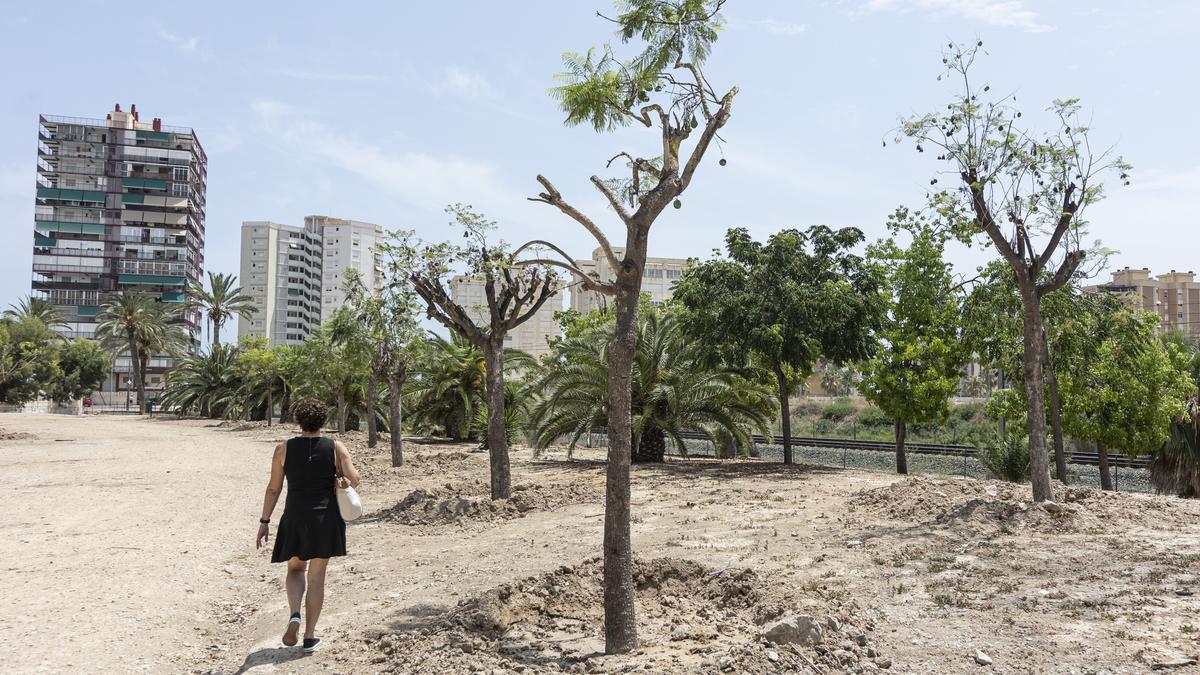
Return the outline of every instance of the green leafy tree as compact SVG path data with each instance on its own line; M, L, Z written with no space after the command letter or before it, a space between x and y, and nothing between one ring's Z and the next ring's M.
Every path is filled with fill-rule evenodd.
M648 153L625 150L615 153L606 166L623 158L624 175L590 179L624 227L625 247L615 248L595 220L573 204L544 176L536 177L543 189L533 200L553 207L593 235L615 277L607 283L581 269L562 249L547 242L529 242L515 252L540 247L556 255L530 262L560 266L575 275L584 289L615 297L616 328L609 356L609 445L606 484L604 559L605 652L626 653L637 647L630 533L631 379L637 335L639 298L651 227L667 206L682 207L681 199L721 128L729 121L737 87L718 94L702 71L723 23L720 10L725 0L619 0L613 22L621 43L638 45L633 53L622 60L611 46L563 55L567 70L560 75L562 85L552 90L571 126L587 124L600 133L635 123L652 132L656 149Z
M1194 392L1194 385L1186 366L1186 356L1175 344L1162 342L1157 334L1159 319L1156 314L1123 308L1105 316L1096 333L1100 335L1093 358L1089 359L1086 367L1063 373L1064 390L1069 394L1064 397L1068 432L1077 438L1096 442L1099 456L1102 489L1113 490L1113 484L1108 461L1108 450L1115 449L1133 457L1154 452L1169 440L1172 421L1184 416L1186 399Z
M344 305L334 311L332 318L302 344L301 353L307 361L313 377L312 383L321 393L322 398L335 402L335 425L339 434L347 430L348 400L359 395L356 391L368 377L370 348L364 327L357 320L352 309Z
M47 379L55 375L55 363L50 354L50 343L53 339L53 334L40 319L33 315L0 319L0 402L21 405L37 398Z
M51 355L57 370L56 377L45 385L45 395L57 403L63 404L72 401L77 401L97 390L106 379L110 371L110 355L95 341L88 338L54 342L51 347Z
M967 356L959 339L959 305L951 265L944 259L945 245L952 235L950 228L900 207L890 218L888 225L893 237L869 248L869 257L888 273L886 285L889 296L887 314L878 336L883 344L874 357L864 363L861 389L864 396L893 420L895 425L896 469L899 474L908 474L905 444L907 425L915 423L944 423L949 417L949 399L956 393ZM899 246L894 238L902 232L909 234L911 241L906 249Z
M1159 493L1171 493L1182 497L1195 498L1200 497L1200 339L1177 330L1164 335L1164 341L1172 345L1180 356L1180 360L1191 379L1191 393L1185 402L1184 413L1172 421L1170 438L1155 454L1150 466L1151 482Z
M192 297L188 304L188 309L200 309L204 314L211 329L211 337L214 344L221 344L221 329L225 322L236 315L249 319L256 310L252 298L244 293L237 283L237 277L232 274L214 273L210 271L208 275L209 289L201 287L191 289Z
M262 411L261 418L267 421L269 427L273 421L276 397L281 391L283 385L281 356L283 352L268 346L266 338L255 337L240 339L236 355L237 367L242 372L244 412L248 420L260 418L254 411Z
M805 231L786 229L771 236L766 243L755 242L744 228L730 229L726 237L727 257L698 264L685 271L672 297L684 307L683 321L689 332L718 349L727 362L738 363L757 357L774 376L782 426L784 463L792 463L790 398L798 381L808 377L820 358L833 365L869 358L876 345L874 334L882 319L884 304L878 271L853 250L864 238L857 228L832 229L817 225Z
M409 278L417 294L425 301L428 316L480 348L484 355L487 404L489 423L486 443L490 462L491 499L509 499L512 493L507 434L505 424L504 339L509 332L532 318L559 288L558 278L549 267L536 264L515 265L513 257L504 242L489 243L488 236L496 224L465 206L457 203L446 210L455 218L451 225L463 229L464 245L438 244L424 247L419 265ZM481 307L464 307L453 299L447 287L451 273L460 270L483 285L485 305Z
M685 333L676 313L647 304L639 314L638 342L632 375L633 460L640 462L663 462L667 439L684 449L683 432L703 432L718 450L731 445L748 453L751 432L767 434L773 409L770 388L761 385L740 370L722 365L703 344ZM531 413L535 447L544 448L565 435L572 450L581 437L608 422L607 363L615 321L611 311L593 313L583 328L566 327L566 336L557 344L527 388L540 396ZM599 325L591 324L597 314L604 319Z
M944 77L958 81L959 92L939 111L902 120L899 136L915 139L917 151L932 150L961 187L943 195L994 248L1011 269L1022 302L1023 378L1027 403L1033 497L1038 502L1051 498L1046 432L1042 298L1070 282L1089 254L1083 243L1086 228L1085 211L1103 196L1102 177L1111 173L1127 181L1128 164L1108 151L1093 152L1090 130L1081 117L1078 100L1056 100L1049 110L1057 122L1045 132L1025 128L1013 96L990 96L991 87L972 77L972 66L983 48L982 42L965 48L951 44L943 57Z

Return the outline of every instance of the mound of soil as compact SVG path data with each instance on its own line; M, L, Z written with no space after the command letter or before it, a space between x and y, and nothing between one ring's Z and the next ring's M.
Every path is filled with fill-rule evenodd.
M407 525L427 525L465 524L471 522L493 522L522 517L528 512L551 510L570 504L599 503L602 499L601 493L590 487L576 484L559 485L519 484L513 486L513 497L508 500L491 500L489 483L479 480L456 483L449 483L441 487L416 489L411 492L396 505L381 512L380 517Z
M917 477L902 480L885 487L860 491L849 502L851 513L861 517L954 528L1017 530L1029 528L1039 532L1084 532L1112 526L1134 527L1152 511L1156 519L1172 522L1189 516L1173 508L1169 498L1101 491L1090 487L1053 484L1054 501L1041 505L1033 503L1029 485L967 479L946 480Z
M669 557L633 563L640 650L630 655L603 656L602 564L596 559L494 588L460 603L456 608L418 621L394 624L404 629L377 631L368 639L380 653L375 663L392 663L391 670L413 673L531 672L621 672L639 669L650 672L750 672L873 671L886 661L869 644L873 625L861 617L854 602L799 597L762 579L751 569L709 569L694 561ZM815 620L819 637L810 644L776 645L762 637L767 626L781 617L797 612Z
M0 441L10 441L34 439L36 435L24 432L10 432L0 428Z

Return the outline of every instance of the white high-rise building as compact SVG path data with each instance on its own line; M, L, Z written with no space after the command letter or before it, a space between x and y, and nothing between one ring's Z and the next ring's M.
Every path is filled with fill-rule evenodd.
M553 295L524 323L509 332L505 338L505 347L519 349L537 357L549 352L549 338L559 335L559 325L553 315L563 309L563 283L558 281ZM465 310L475 324L482 327L489 325L490 319L483 280L469 275L459 275L452 278L449 283L451 298Z
M648 294L653 302L659 303L672 297L674 286L688 265L688 259L648 257L644 271L641 291ZM593 291L586 290L580 283L571 287L571 308L585 314L608 306L612 298ZM597 248L592 253L591 259L580 259L576 261L578 265L583 271L597 275L601 282L612 282L615 278L615 274L601 249ZM614 247L614 252L619 258L624 252L624 247Z
M322 239L320 230L313 227L299 227L266 221L249 221L242 224L241 238L240 281L243 291L251 297L257 310L250 318L238 318L238 337L265 337L271 346L286 344L298 344L319 327L321 320Z
M264 337L270 345L298 344L318 329L346 299L344 284L346 268L357 269L367 287L378 289L382 283L381 260L375 249L384 239L383 227L374 224L323 216L307 216L303 227L264 221L247 221L242 224L240 281L244 292L251 297L257 310L250 319L239 319L238 335Z
M321 322L329 321L334 311L347 301L344 283L346 269L357 269L364 284L370 288L379 288L382 284L382 261L375 248L382 243L386 235L381 225L325 216L309 216L304 219L306 228L319 229L323 234L321 294Z

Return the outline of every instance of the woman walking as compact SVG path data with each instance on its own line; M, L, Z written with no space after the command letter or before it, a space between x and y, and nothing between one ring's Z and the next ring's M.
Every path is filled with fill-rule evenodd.
M279 522L271 561L287 563L286 588L291 615L282 638L284 646L296 645L301 621L300 611L302 602L305 610L305 628L302 648L305 653L312 653L320 647L321 639L314 634L323 603L325 576L329 558L346 555L345 523L338 510L335 488L359 485L359 475L344 444L321 435L321 430L328 416L328 407L316 399L302 399L293 406L292 413L302 432L299 436L277 445L272 459L270 480L266 489L256 544L259 549L268 540L270 518L279 498L286 477L288 492L283 515Z

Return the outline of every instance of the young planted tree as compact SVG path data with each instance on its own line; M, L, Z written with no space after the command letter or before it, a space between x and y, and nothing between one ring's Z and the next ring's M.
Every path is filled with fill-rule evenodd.
M621 60L609 46L583 54L569 53L563 57L568 71L560 75L565 83L551 91L559 100L569 125L589 124L599 133L634 124L653 131L656 149L646 154L633 149L616 152L607 165L623 157L626 176L603 179L594 174L589 180L604 197L624 228L625 244L619 255L599 225L570 201L543 175L536 178L545 191L530 199L554 207L588 231L597 242L614 275L612 282L602 282L585 272L559 248L545 242L530 242L516 251L539 244L563 257L544 262L566 268L585 289L615 297L616 327L609 355L608 455L604 539L605 652L624 653L637 648L630 535L631 377L636 340L638 305L651 225L668 206L682 207L679 197L686 191L714 139L729 120L737 86L718 94L702 71L723 22L719 12L725 0L623 0L617 3L619 14L611 19L623 44L636 43L642 48L626 60ZM689 152L684 145L695 135Z
M369 351L362 328L349 306L342 306L337 309L330 320L315 334L306 339L299 351L300 357L307 362L306 385L321 398L328 400L332 397L335 403L335 428L340 433L346 432L348 411L347 401L354 389L367 379Z
M959 183L958 189L949 193L977 231L985 236L1011 269L1022 302L1023 374L1027 405L1033 499L1040 502L1051 498L1046 435L1042 298L1067 284L1088 255L1083 239L1085 232L1084 211L1103 197L1102 178L1112 172L1127 182L1128 165L1109 151L1093 151L1088 126L1081 120L1078 100L1056 100L1050 108L1053 124L1044 132L1025 129L1013 95L987 99L991 87L972 78L972 67L983 48L981 42L967 47L951 45L943 58L947 77L958 80L960 91L943 110L903 120L899 133L915 140L917 151L933 150L949 166L946 173Z
M858 228L833 229L816 225L805 231L790 229L772 235L766 243L755 242L744 228L730 229L726 236L727 258L705 262L686 270L672 295L684 308L684 322L690 332L719 350L727 361L736 364L755 357L774 375L782 425L784 463L792 464L790 397L796 380L809 376L819 358L835 366L868 358L875 347L874 333L882 319L884 303L878 271L852 250L864 240Z
M416 318L421 301L411 280L416 268L417 252L410 240L412 232L394 232L381 250L387 257L385 293L374 292L368 289L354 270L347 270L346 285L349 304L363 327L370 352L370 371L367 394L368 446L373 448L377 442L377 417L375 408L379 382L387 382L389 398L389 432L392 466L397 467L403 465L402 418L402 391L423 333Z
M486 239L496 224L461 204L446 209L455 219L453 225L463 228L466 244L458 246L445 243L425 247L420 261L410 278L415 291L425 302L429 316L481 349L484 355L488 414L487 446L489 450L491 499L507 499L511 497L511 482L505 421L504 340L509 331L529 320L559 288L558 278L548 267L534 264L514 265L513 257L503 242L493 245ZM456 268L463 268L468 279L483 284L484 307L464 307L453 299L447 288L450 276Z
M893 420L895 425L896 469L899 474L908 474L905 444L908 423L942 423L949 417L949 398L956 393L967 358L959 334L959 303L950 264L944 259L944 248L953 233L945 225L899 208L887 223L893 238L870 247L869 255L886 273L889 299L886 317L878 336L882 343L876 355L863 365L862 394ZM900 248L894 236L906 231L912 239L907 248Z

